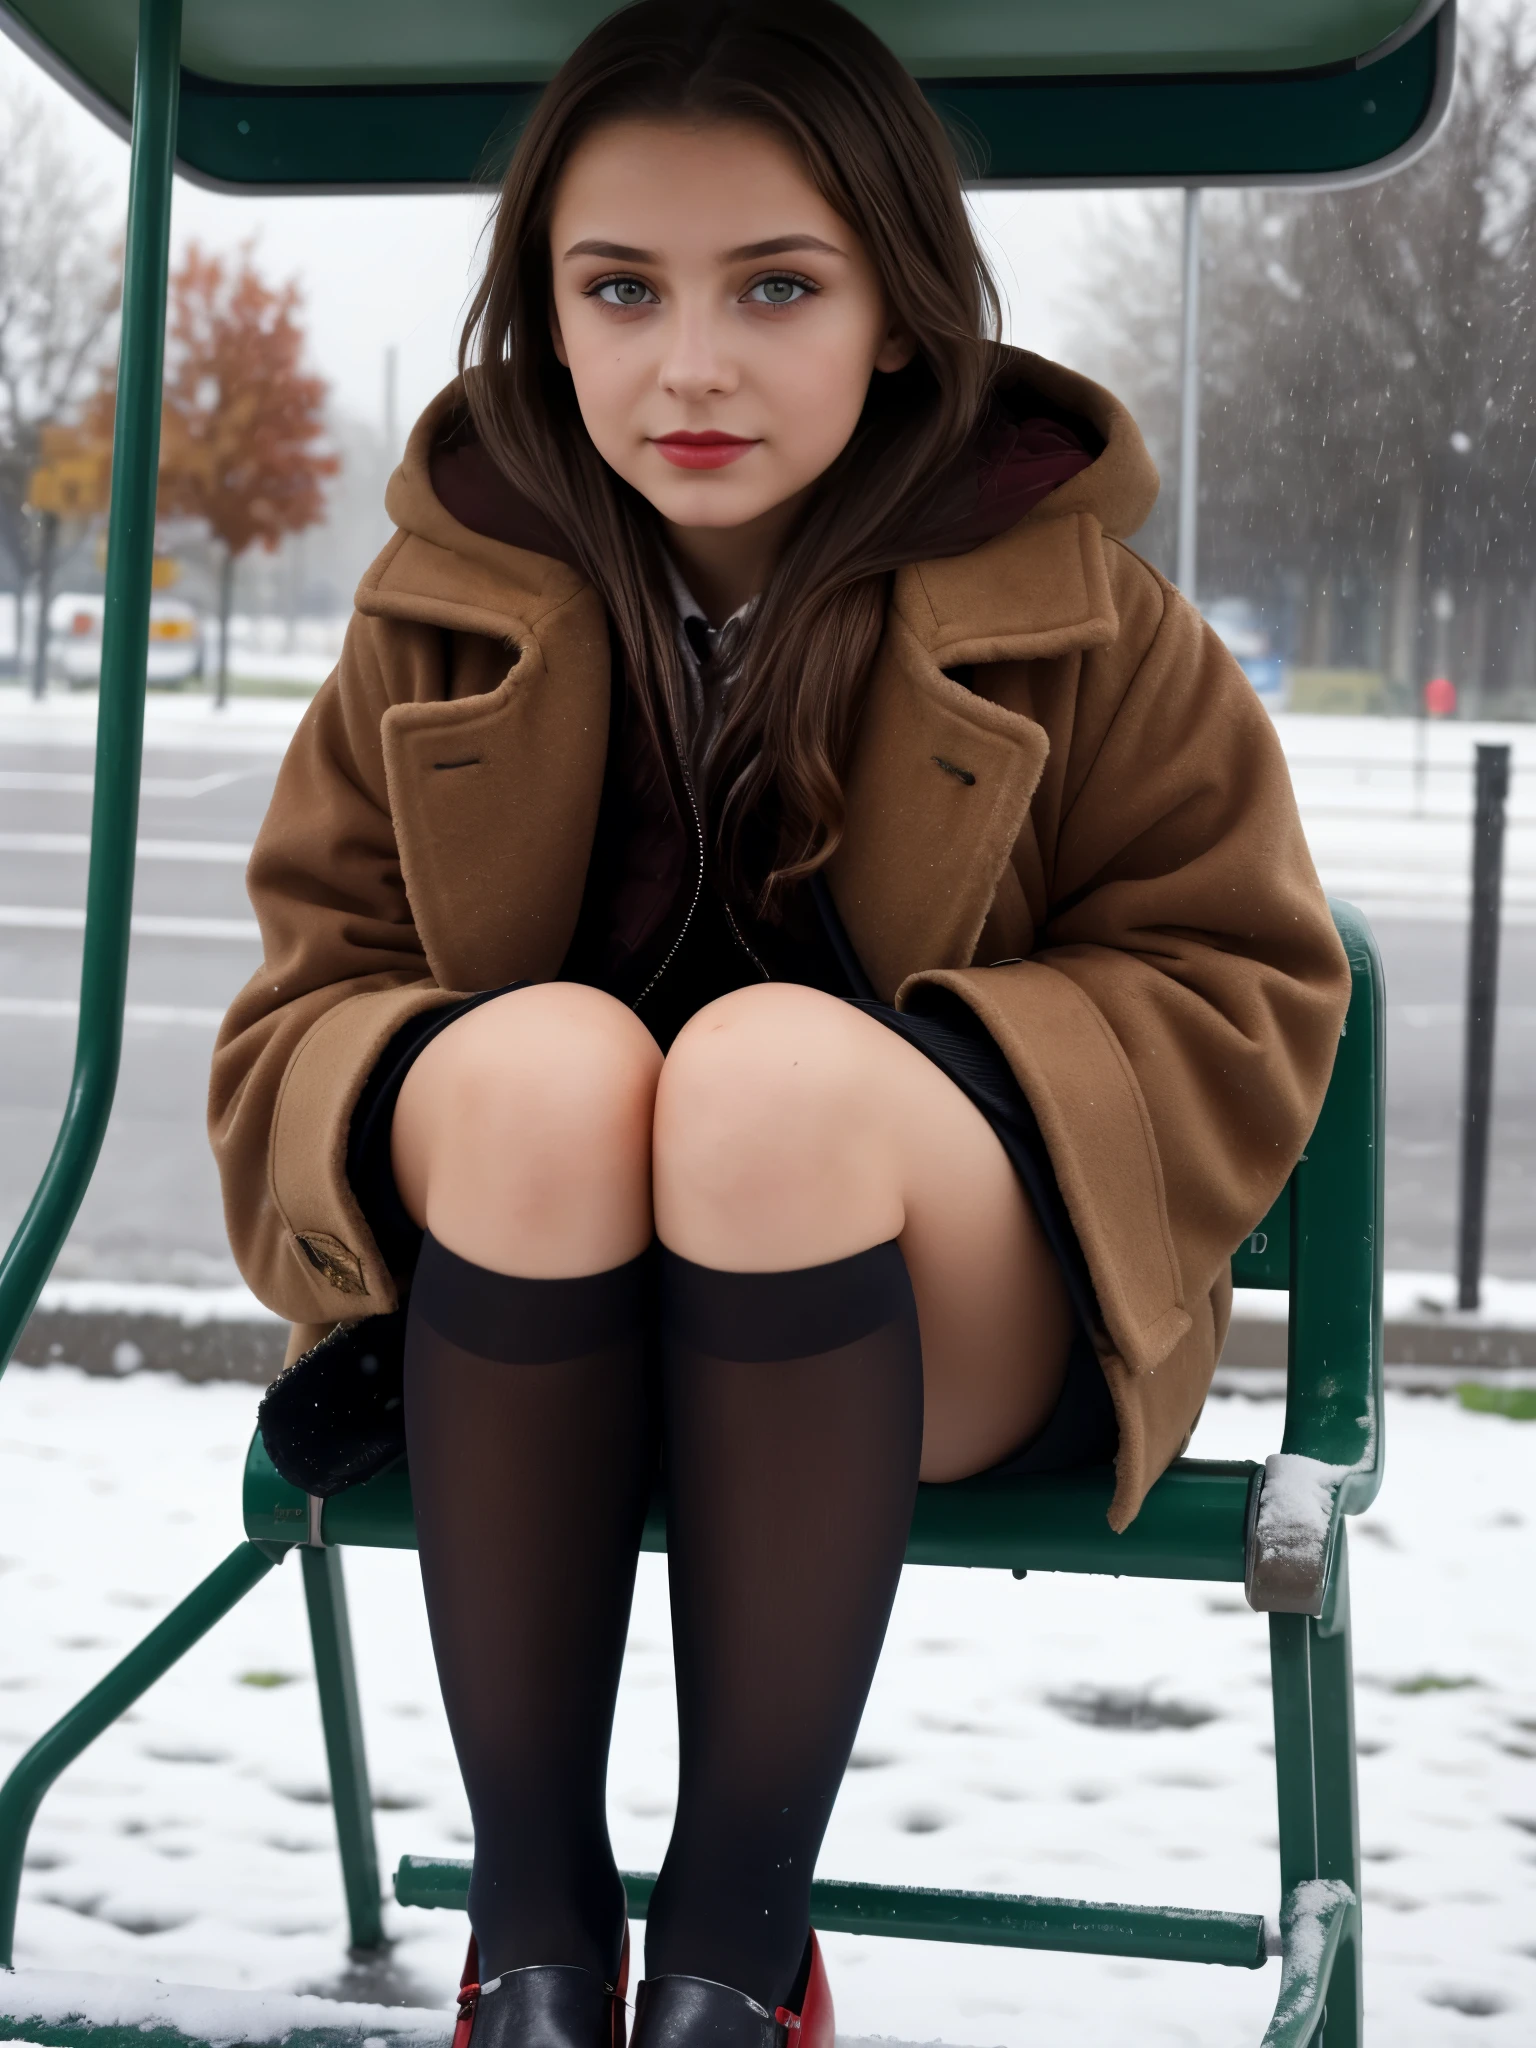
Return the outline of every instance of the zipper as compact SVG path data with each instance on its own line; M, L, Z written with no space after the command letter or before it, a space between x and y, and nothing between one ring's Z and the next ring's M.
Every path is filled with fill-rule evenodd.
M629 1006L636 1012L655 988L676 956L686 937L701 898L704 880L704 841L701 817L687 770L682 764L679 749L679 767L694 823L696 859L696 874L694 892L682 925L670 949L643 989Z
M744 936L741 932L729 903L722 895L722 904L733 935L738 944L757 970L763 982L770 982L772 977Z
M696 861L695 887L687 912L674 942L644 988L629 1006L636 1013L654 990L683 945L702 896L705 871L705 852L702 819L690 775L674 736L679 771L693 820ZM753 966L764 983L771 982L772 976L742 933L728 901L722 895L721 902L734 939Z

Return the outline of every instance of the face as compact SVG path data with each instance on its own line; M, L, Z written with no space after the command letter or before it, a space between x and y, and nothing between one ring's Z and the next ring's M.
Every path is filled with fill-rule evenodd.
M557 188L551 223L552 317L556 350L570 371L583 420L599 454L677 530L743 528L799 503L845 447L858 421L872 374L902 368L914 348L894 327L873 266L859 239L810 183L791 150L767 130L749 125L686 126L634 121L599 128L574 151Z

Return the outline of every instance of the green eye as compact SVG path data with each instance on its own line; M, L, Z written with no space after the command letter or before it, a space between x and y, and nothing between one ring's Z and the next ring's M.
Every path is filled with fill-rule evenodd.
M651 295L649 287L641 280L634 278L605 279L596 289L598 296L604 298L608 303L626 307L635 307L646 303Z
M781 274L756 280L748 289L748 296L758 303L776 307L788 306L816 290L808 281L792 275Z

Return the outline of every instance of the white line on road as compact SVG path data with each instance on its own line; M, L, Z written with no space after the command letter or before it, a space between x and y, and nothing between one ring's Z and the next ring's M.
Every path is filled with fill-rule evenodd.
M1402 1003L1387 1005L1388 1021L1395 1019L1414 1029L1425 1029L1448 1025L1460 1025L1466 1017L1465 1003ZM1511 1004L1500 1004L1496 1010L1499 1025L1528 1026L1536 1023L1536 1006Z
M1392 870L1364 870L1346 867L1313 848L1325 889L1349 900L1398 900L1411 892L1414 900L1450 904L1465 913L1470 900L1470 871L1414 870L1405 860ZM1501 892L1505 907L1536 906L1536 871L1512 865L1505 869Z
M221 863L244 865L249 859L252 849L249 843L199 840L161 839L142 839L137 842L136 857L140 860ZM91 843L89 834L63 833L0 833L0 853L88 855Z
M225 1013L217 1008L148 1004L127 1004L124 1014L127 1024L183 1026L216 1030ZM0 998L0 1019L20 1019L55 1022L74 1022L79 1016L79 1002L71 999L25 998Z
M1328 894L1341 897L1363 913L1372 924L1388 922L1465 926L1469 920L1469 906L1465 900L1457 903L1448 898L1381 898L1355 893L1335 885L1324 872L1323 880ZM1536 904L1505 901L1500 919L1505 927L1536 925Z
M88 773L21 770L0 770L0 791L90 795L94 787L94 776ZM149 797L194 798L210 794L259 772L255 770L219 772L197 778L145 777L139 783L140 795Z
M149 914L132 916L131 929L134 937L192 939L260 943L259 927L254 920L242 919ZM6 905L0 905L0 928L82 931L86 925L84 909Z

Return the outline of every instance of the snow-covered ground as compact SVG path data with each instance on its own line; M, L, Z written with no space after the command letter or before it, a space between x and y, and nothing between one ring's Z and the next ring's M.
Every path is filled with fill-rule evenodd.
M347 615L289 621L279 616L235 613L230 620L229 675L235 683L296 685L313 689L324 681L338 658L348 622ZM17 649L15 606L0 593L0 660L14 660ZM201 619L206 664L211 671L217 660L218 618L204 614ZM30 605L20 658L23 672L29 674L35 645ZM54 693L64 694L66 687L56 676L51 686ZM55 598L56 605L68 606L68 597Z
M1452 1332L1482 1327L1536 1332L1536 1283L1484 1275L1481 1281L1479 1310L1463 1312L1457 1308L1458 1286L1454 1274L1390 1268L1384 1275L1383 1314L1387 1326L1397 1322L1440 1325ZM184 1321L194 1318L203 1290L157 1289L110 1283L53 1281L45 1291L45 1305L69 1308L101 1305L132 1313L142 1299L145 1312L179 1314ZM1279 1290L1236 1288L1233 1302L1234 1319L1285 1323L1289 1314L1289 1294ZM233 1319L238 1290L219 1291L232 1304L228 1312ZM186 1298L185 1309L171 1305L180 1295ZM167 1306L151 1309L149 1303L162 1300Z
M1313 856L1329 893L1353 901L1371 918L1407 917L1461 922L1466 916L1470 890L1473 763L1478 744L1509 744L1513 754L1507 818L1503 904L1506 923L1536 923L1536 726L1328 717L1280 714L1275 722L1286 751Z
M886 1655L822 1861L822 1873L1266 1911L1277 1905L1265 1626L1233 1588L914 1570L906 1575ZM1374 2040L1402 2048L1529 2043L1536 2035L1536 1647L1529 1621L1536 1573L1535 1428L1434 1400L1390 1396L1387 1488L1354 1542L1370 2018ZM24 1887L17 1962L30 1968L445 2005L465 1939L461 1916L389 1908L395 1947L386 1970L350 1973L299 1580L292 1563L271 1577L62 1779L41 1810ZM0 1770L238 1540L238 1476L256 1391L147 1374L106 1381L58 1365L7 1376L0 1453ZM1255 1973L836 1938L828 1945L843 2034L1016 2047L1071 2039L1080 2048L1257 2042L1278 1988L1278 1966ZM468 1854L466 1815L437 1701L412 1556L348 1552L347 1565L384 1862L403 1852ZM610 1785L621 1862L654 1869L667 1833L676 1756L663 1566L643 1559ZM1262 1455L1278 1447L1280 1405L1229 1398L1211 1402L1192 1449L1205 1456ZM1116 1713L1139 1698L1172 1713Z
M280 757L307 704L295 697L237 697L220 709L207 693L155 691L148 694L145 711L145 750L251 753ZM41 744L87 750L94 748L98 699L94 692L65 693L56 689L44 699L35 701L25 689L13 683L0 686L0 742ZM89 771L88 757L79 766Z
M302 683L314 687L322 683L338 659L349 620L347 614L324 618L300 618L291 623L279 617L236 614L230 621L230 671L235 678ZM210 620L205 628L209 650L217 647L217 623Z

